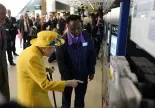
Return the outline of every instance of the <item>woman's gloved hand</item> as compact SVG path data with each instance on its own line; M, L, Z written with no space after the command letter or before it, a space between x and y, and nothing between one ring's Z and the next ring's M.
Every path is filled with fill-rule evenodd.
M46 66L46 71L49 72L50 76L51 75L54 73L55 69L54 67L49 68L47 67Z
M66 86L76 88L79 83L85 83L83 81L77 80L70 80L66 81Z

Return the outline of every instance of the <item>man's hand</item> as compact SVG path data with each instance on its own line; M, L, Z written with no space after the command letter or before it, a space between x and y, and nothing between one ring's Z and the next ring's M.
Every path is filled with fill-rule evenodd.
M80 83L85 83L83 81L77 80L69 80L67 81L66 82L66 86L76 88L79 82Z
M89 81L93 80L94 78L94 74L90 74L89 77Z

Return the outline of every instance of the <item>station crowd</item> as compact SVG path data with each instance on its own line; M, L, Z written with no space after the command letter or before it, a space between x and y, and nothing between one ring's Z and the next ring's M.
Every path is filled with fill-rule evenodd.
M55 12L51 12L48 19L38 14L34 17L35 16L28 16L28 13L23 13L18 20L14 17L11 16L11 10L7 9L1 3L0 5L0 54L1 52L0 59L0 90L8 102L10 101L10 97L8 79L8 73L6 57L5 51L7 52L8 58L10 65L14 66L16 65L13 60L13 57L18 55L16 51L16 38L19 38L20 42L20 47L23 48L23 52L19 56L17 61L17 68L18 90L18 97L19 103L27 107L36 107L40 106L47 107L52 107L51 103L50 103L47 91L58 91L62 92L62 108L69 108L71 103L71 99L72 89L75 88L75 108L84 108L85 105L84 100L87 88L88 80L93 80L95 73L95 67L99 52L102 41L103 35L103 16L102 9L99 8L95 13L90 13L86 15L71 15L67 13L60 14ZM46 78L46 69L42 61L43 55L49 57L48 62L51 63L54 61L57 61L62 81L51 81ZM37 99L34 98L36 95ZM8 103L11 105L13 103ZM36 41L34 44L34 40ZM3 107L5 106L3 103ZM51 70L51 68L48 69Z

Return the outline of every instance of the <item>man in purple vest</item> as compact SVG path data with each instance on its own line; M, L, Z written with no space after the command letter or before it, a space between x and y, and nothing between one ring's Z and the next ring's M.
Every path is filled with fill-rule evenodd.
M82 32L82 29L80 17L76 15L70 15L67 19L67 26L68 30L66 34L63 37L64 41L65 39L65 44L61 46L56 49L56 56L62 80L68 80L75 79L80 80L84 82L83 84L79 84L77 88L75 90L75 98L74 107L77 108L83 108L85 107L84 100L86 92L88 82L88 78L90 81L94 79L96 60L96 56L93 42L90 35L84 32ZM62 103L62 108L70 108L71 106L71 96L73 88L69 87L66 87L64 93L63 92Z

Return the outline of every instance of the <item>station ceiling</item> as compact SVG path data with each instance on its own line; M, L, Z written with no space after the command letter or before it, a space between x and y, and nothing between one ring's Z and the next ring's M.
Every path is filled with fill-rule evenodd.
M15 16L19 13L22 11L20 10L25 10L23 9L29 8L29 10L33 9L35 5L39 5L41 4L41 0L0 0L0 3L4 4L8 10L9 9L12 11L12 15ZM57 1L67 5L78 6L81 4L88 5L93 5L91 6L96 7L96 4L94 3L101 2L105 1L103 0L55 0ZM26 8L24 8L25 6Z

